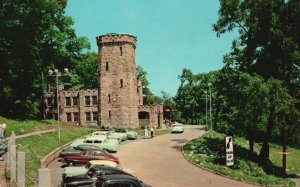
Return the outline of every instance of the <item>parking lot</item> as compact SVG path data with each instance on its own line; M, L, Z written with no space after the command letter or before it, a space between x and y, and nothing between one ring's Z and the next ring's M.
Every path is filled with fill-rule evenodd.
M199 136L205 132L198 126L187 126L184 133L180 134L169 134L161 136L158 136L152 139L142 139L135 141L127 141L123 143L115 155L120 159L122 167L127 170L132 171L138 178L146 183L151 185L154 187L173 187L196 186L216 186L220 187L245 186L254 186L249 184L248 184L223 177L201 169L193 165L186 160L181 152L181 148L186 142ZM60 162L55 161L48 166L52 171L52 181L56 186L60 183L63 170Z

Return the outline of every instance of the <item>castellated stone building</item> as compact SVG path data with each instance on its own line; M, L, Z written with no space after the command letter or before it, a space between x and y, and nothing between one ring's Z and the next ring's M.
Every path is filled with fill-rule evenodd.
M136 73L136 68L135 53L137 38L129 34L118 34L112 33L110 34L102 35L96 38L98 47L98 63L99 85L98 89L90 90L68 90L60 89L59 94L60 118L61 121L73 123L88 126L96 126L114 128L125 128L127 127L136 128L140 126L151 126L159 128L163 125L163 104L144 106L142 88L141 82L137 80ZM44 115L49 118L57 116L57 111L55 107L55 94L52 92L44 92Z

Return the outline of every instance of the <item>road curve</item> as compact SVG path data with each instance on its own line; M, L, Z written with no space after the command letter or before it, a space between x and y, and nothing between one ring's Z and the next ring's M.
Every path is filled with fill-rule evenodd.
M120 147L116 156L118 156L124 169L133 171L140 180L155 187L229 187L237 187L256 186L254 185L248 184L217 175L201 169L188 162L184 157L181 151L181 147L189 141L200 136L205 132L198 126L186 126L184 134L169 134L161 136L158 136L152 139L145 139L126 144Z

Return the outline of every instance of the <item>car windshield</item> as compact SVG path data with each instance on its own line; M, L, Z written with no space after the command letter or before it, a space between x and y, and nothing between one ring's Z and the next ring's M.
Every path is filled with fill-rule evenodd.
M115 129L115 132L127 132L123 129Z

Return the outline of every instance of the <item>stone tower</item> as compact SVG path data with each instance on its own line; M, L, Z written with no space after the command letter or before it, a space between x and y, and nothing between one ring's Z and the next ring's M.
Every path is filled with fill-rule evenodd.
M130 127L135 128L139 126L138 121L138 109L139 101L138 84L136 75L135 52L137 37L127 34L120 34L112 33L110 34L102 35L97 37L98 53L99 88L99 98L98 96L99 104L99 125L102 127L108 127L112 128L117 127Z

